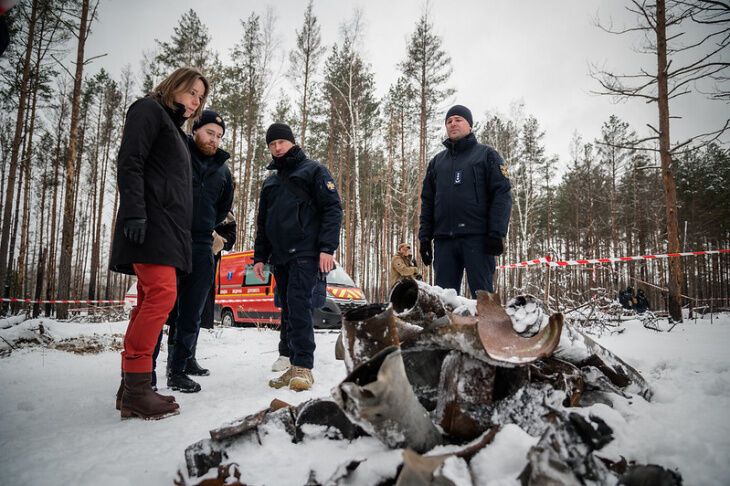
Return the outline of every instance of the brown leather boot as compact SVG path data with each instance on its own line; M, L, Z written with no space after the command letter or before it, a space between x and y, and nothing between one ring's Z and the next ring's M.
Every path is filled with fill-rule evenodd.
M124 386L121 403L121 418L127 418L135 416L148 420L155 420L179 414L179 405L174 402L169 402L159 397L151 388L151 373L130 373L124 372Z
M121 405L124 386L124 379L122 378L120 382L120 385L117 391L116 396L116 401L115 406L116 410L121 410ZM174 396L168 395L162 395L154 391L156 395L167 402L171 403L176 401Z

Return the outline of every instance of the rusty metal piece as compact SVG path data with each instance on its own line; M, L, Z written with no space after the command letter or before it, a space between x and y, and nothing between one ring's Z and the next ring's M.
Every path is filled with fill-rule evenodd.
M483 346L490 358L507 363L518 364L526 364L551 355L559 343L563 320L562 314L553 314L550 318L548 325L533 337L522 337L514 331L511 320L499 302L499 298L497 294L479 291L477 304L478 332Z
M328 428L327 437L334 439L339 439L352 440L363 435L363 431L356 425L352 423L335 401L330 398L316 398L303 403L297 407L296 416L296 438L299 442L304 436L301 426L308 425L320 425Z
M442 364L445 358L451 351L440 349L423 349L411 348L401 350L403 360L408 380L421 404L429 411L433 411L438 404L439 386Z
M455 440L464 442L472 440L479 436L492 425L490 420L496 370L495 367L457 351L452 351L445 359L441 368L438 397L438 405L435 411L435 420L448 435Z
M230 463L217 466L217 475L213 478L206 478L194 483L189 483L185 482L181 474L178 471L178 479L174 483L175 485L180 486L245 486L245 483L241 483L241 475L240 468L237 463Z
M281 408L274 408L270 407L224 425L216 429L209 431L212 440L220 441L242 435L255 430L259 426L271 420L277 420L285 424L287 430L293 434L293 430L294 417L292 416L293 408L278 400L274 400L271 405L278 406L285 405Z
M345 363L348 373L370 359L380 351L390 346L396 346L400 344L394 319L392 309L383 304L367 304L348 311L343 317L343 341L345 349Z
M381 351L368 361L363 363L346 377L344 381L333 390L334 399L351 421L392 448L409 447L420 452L425 452L441 442L441 435L432 422L427 411L419 402L408 381L400 351L395 345Z
M438 294L433 291L431 287L425 284L421 284L412 278L407 277L399 280L393 287L390 293L389 300L397 316L402 319L422 326L429 322L446 314L446 310L442 301Z
M439 469L449 457L456 457L468 461L481 450L492 442L500 429L498 425L483 434L480 440L454 452L447 454L428 456L423 456L409 449L403 450L403 466L396 482L396 486L417 486L430 485L447 486L453 484L450 479L439 474Z
M530 370L532 381L541 381L550 383L556 389L566 392L566 398L562 405L572 407L578 406L585 390L585 383L580 369L573 365L565 361L553 357L549 357L535 362L530 365Z
M636 369L624 361L609 350L575 327L570 325L565 325L570 341L578 341L583 343L591 354L587 357L578 362L572 363L582 368L584 366L594 366L604 373L613 384L619 387L624 388L629 392L635 392L650 402L653 395L653 391L646 381Z
M511 367L516 365L512 363L503 362L492 359L486 352L482 343L477 326L477 317L457 315L447 312L445 316L432 322L413 338L402 340L401 347L405 349L439 349L460 351L474 358L496 366Z
M337 338L335 345L335 359L338 360L344 360L345 358L345 350L343 342L342 332L340 332Z

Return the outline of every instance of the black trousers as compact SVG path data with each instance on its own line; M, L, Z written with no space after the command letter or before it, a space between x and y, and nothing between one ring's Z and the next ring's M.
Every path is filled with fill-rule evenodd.
M470 235L453 238L435 239L434 244L434 258L435 284L443 288L451 288L460 291L464 270L466 270L467 278L472 297L476 299L476 290L485 290L494 293L493 282L493 276L496 266L495 257L485 253L486 241L486 235Z
M171 364L171 373L183 372L187 360L192 354L193 349L197 342L203 309L214 280L214 264L211 243L192 243L192 270L190 274L180 277L178 281L177 316L174 335L174 346Z
M312 292L315 285L318 273L318 259L311 257L294 258L282 265L275 265L273 269L277 285L277 290L281 307L281 317L279 351L280 355L289 357L292 365L311 369L313 368L315 344L312 317Z

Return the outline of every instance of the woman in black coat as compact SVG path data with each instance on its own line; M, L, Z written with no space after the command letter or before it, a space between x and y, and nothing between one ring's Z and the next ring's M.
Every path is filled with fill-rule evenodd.
M159 395L151 388L152 356L159 333L176 299L176 276L178 272L187 273L191 268L191 242L192 204L191 165L186 136L181 127L187 119L199 117L209 90L207 79L196 68L178 68L158 85L151 94L134 102L128 110L117 163L117 178L120 200L112 246L110 268L116 272L137 275L138 303L132 314L125 336L122 357L123 382L117 395L117 405L123 417L161 418L179 413L173 397Z

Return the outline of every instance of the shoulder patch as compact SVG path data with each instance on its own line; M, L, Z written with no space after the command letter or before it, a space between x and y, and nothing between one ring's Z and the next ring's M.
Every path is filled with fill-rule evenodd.
M509 178L509 173L508 168L506 164L500 164L500 170L502 174L505 178Z
M336 189L334 181L330 179L325 184L326 188L331 192L334 192Z

